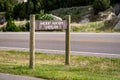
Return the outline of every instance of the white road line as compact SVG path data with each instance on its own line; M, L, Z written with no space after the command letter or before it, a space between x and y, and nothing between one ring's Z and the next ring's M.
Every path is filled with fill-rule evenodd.
M81 52L75 51L71 51L71 54L74 55L78 55L91 56L104 57L120 57L120 54L104 53L100 53L90 52ZM65 54L65 51L63 50L56 50L42 49L36 49L36 52L46 53L55 54ZM29 51L29 48L23 48L9 47L0 47L0 50L18 50Z

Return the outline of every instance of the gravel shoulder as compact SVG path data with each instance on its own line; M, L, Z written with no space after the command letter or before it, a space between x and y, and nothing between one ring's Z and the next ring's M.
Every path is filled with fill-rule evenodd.
M22 76L9 74L4 73L0 73L0 80L44 80L46 79L34 78L35 77Z

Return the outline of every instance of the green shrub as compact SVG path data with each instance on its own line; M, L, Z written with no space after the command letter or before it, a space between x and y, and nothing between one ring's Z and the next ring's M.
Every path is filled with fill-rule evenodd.
M51 14L45 14L43 10L42 11L41 9L40 14L36 14L35 18L37 19L35 20L53 20L53 16L52 18Z
M101 11L103 11L109 8L110 6L110 0L96 0L93 2L93 6L95 13L96 14Z
M4 30L2 29L4 28L0 27L0 31Z
M30 23L28 21L25 25L21 25L20 27L20 31L25 31L23 32L29 31L30 27L29 28Z
M31 30L30 29L30 23L28 21L25 25L27 31Z
M53 20L53 16L52 18L51 14L46 14L40 17L42 18L39 20Z
M6 32L6 31L15 32L20 31L19 27L16 26L12 18L10 18L7 22L6 28L5 26L3 29L3 31Z

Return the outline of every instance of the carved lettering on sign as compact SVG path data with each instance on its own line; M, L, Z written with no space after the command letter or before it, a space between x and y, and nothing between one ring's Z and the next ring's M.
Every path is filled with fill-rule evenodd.
M66 20L60 21L42 21L36 20L35 22L36 28L35 26L35 30L62 30L67 29L67 21Z

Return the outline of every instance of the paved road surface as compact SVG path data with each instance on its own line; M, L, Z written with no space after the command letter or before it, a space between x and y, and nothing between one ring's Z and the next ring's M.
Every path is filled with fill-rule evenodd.
M71 51L82 52L86 52L91 53L89 52L96 53L103 53L116 54L120 54L120 33L71 33ZM36 32L36 49L40 49L55 50L64 50L65 48L65 33L63 32L59 33L58 31L58 33L54 32L50 33L51 32ZM29 48L29 33L2 33L1 31L0 36L0 47L7 47L24 48Z
M0 73L0 80L46 80L44 79L36 78L24 76L14 75L2 73Z

